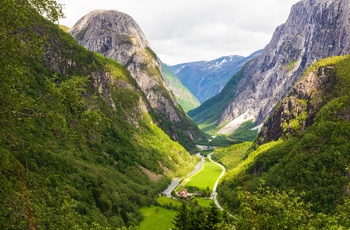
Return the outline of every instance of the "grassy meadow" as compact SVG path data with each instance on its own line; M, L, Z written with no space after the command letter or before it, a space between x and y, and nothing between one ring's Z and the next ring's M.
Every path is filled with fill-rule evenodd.
M172 225L172 220L173 220L177 212L177 211L166 209L161 207L155 206L151 205L153 206L147 207L142 207L140 210L144 217L143 221L141 222L139 226L139 230L152 230L150 229L164 230L169 229L174 227L173 223Z
M188 178L186 178L176 190L179 191L183 188L189 187L191 186L199 188L201 190L206 190L207 186L211 191L216 181L222 172L222 168L220 166L213 162L204 162L203 167L199 172Z

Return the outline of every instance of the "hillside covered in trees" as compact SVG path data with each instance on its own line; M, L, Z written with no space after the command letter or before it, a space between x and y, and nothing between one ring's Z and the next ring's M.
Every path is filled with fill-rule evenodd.
M82 48L67 34L56 25L39 15L40 12L53 22L62 14L60 6L53 1L3 0L0 9L0 162L0 229L96 229L109 227L136 226L142 217L138 207L151 204L155 196L166 187L172 176L184 174L194 166L196 160L180 145L172 141L154 122L145 97L134 80L122 65Z
M276 229L280 228L297 229L344 229L350 227L349 176L350 157L349 153L350 145L350 93L350 57L348 56L327 58L316 63L308 69L286 97L277 105L254 143L247 143L233 146L226 149L217 150L214 156L230 170L218 187L220 202L226 206L237 217L236 226L240 229Z

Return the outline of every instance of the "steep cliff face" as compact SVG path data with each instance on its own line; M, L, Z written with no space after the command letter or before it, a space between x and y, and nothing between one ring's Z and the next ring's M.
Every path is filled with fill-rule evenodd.
M216 95L220 92L232 76L238 72L243 66L246 62L255 57L261 53L261 51L257 51L247 57L240 56L236 55L221 57L217 59L209 61L201 61L188 63L184 63L169 67L178 76L181 81L199 100L202 103L207 100Z
M220 200L238 214L243 211L239 206L246 201L246 196L242 199L237 196L238 190L260 192L262 187L269 188L276 188L281 191L287 192L292 190L298 194L302 194L299 199L306 203L310 203L309 210L313 214L307 221L309 225L320 229L329 227L320 227L317 221L311 220L322 213L322 221L329 219L329 223L339 217L344 210L344 218L336 223L344 228L349 228L349 211L342 208L347 206L344 202L349 197L350 133L350 55L344 56L336 56L320 60L312 65L295 84L286 98L275 107L274 111L263 127L258 139L259 144L253 144L250 149L246 151L242 147L225 151L225 156L235 157L238 153L248 157L235 168L225 176L218 187L218 192L222 200ZM259 206L253 213L258 213L263 206ZM281 218L276 218L276 223L280 223ZM304 223L300 228L306 228ZM269 202L277 197L273 196ZM262 228L267 228L265 224ZM262 195L266 196L265 191Z
M78 21L74 27L68 31L76 40L81 45L89 50L98 52L105 56L113 59L119 62L126 67L139 86L146 96L150 106L155 112L158 124L175 140L179 141L186 146L190 145L194 148L193 140L202 138L198 129L195 125L186 115L180 107L178 102L168 88L162 76L160 63L156 55L152 50L142 31L135 21L129 16L123 13L112 10L97 10L88 14Z
M297 136L303 133L307 127L312 125L317 114L322 107L331 99L335 96L336 76L336 71L334 65L328 65L312 71L297 82L293 87L287 97L282 100L275 108L269 118L264 124L258 138L258 143L263 144L271 141L275 141L282 137L293 136Z
M293 6L289 17L286 23L277 28L270 43L266 46L261 55L254 59L243 67L243 76L230 100L220 104L225 104L224 108L220 111L220 116L216 121L217 126L229 125L243 115L249 119L254 118L258 123L262 123L266 119L274 105L285 95L299 78L305 69L317 60L331 56L338 55L342 55L350 52L350 0L303 0Z

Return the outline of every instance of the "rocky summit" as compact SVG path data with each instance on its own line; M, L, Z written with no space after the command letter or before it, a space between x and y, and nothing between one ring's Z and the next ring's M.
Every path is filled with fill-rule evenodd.
M78 21L69 31L78 43L89 50L97 52L105 56L115 60L123 65L129 70L131 75L136 81L138 85L147 97L150 109L155 111L157 123L175 140L180 141L181 138L187 140L181 142L192 142L193 139L201 139L202 137L199 130L196 126L186 115L180 107L178 102L168 87L162 75L160 62L156 55L152 50L144 34L136 22L128 15L118 11L112 10L97 10L91 12ZM175 128L168 127L170 122ZM180 137L180 135L185 135L185 137ZM180 129L181 134L177 133Z
M220 133L229 133L233 131L237 128L237 124L245 120L253 119L259 124L263 122L269 115L272 109L278 101L282 99L301 76L307 67L316 61L330 56L343 55L350 52L350 0L302 0L292 7L291 12L287 21L276 29L271 41L264 49L260 55L244 66L234 90L229 100L224 96L217 97L218 101L221 97L227 101L219 101L210 105L202 104L203 109L198 109L190 115L197 120L202 120L202 124L207 122L202 118L207 112L214 109L218 109L220 114L215 119L215 125L220 127L224 126ZM223 89L223 94L231 89ZM214 108L218 103L221 108Z

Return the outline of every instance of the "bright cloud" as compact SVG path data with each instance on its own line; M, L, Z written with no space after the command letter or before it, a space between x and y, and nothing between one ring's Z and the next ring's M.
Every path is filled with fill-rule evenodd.
M291 6L299 0L218 0L214 1L202 0L175 0L85 0L58 0L66 6L64 10L66 17L60 23L71 27L83 16L89 12L96 9L114 9L128 14L134 18L141 28L149 41L153 49L164 62L170 64L176 64L189 61L208 60L214 59L226 55L231 55L236 54L246 56L255 51L264 48L271 38L275 28L287 20Z

